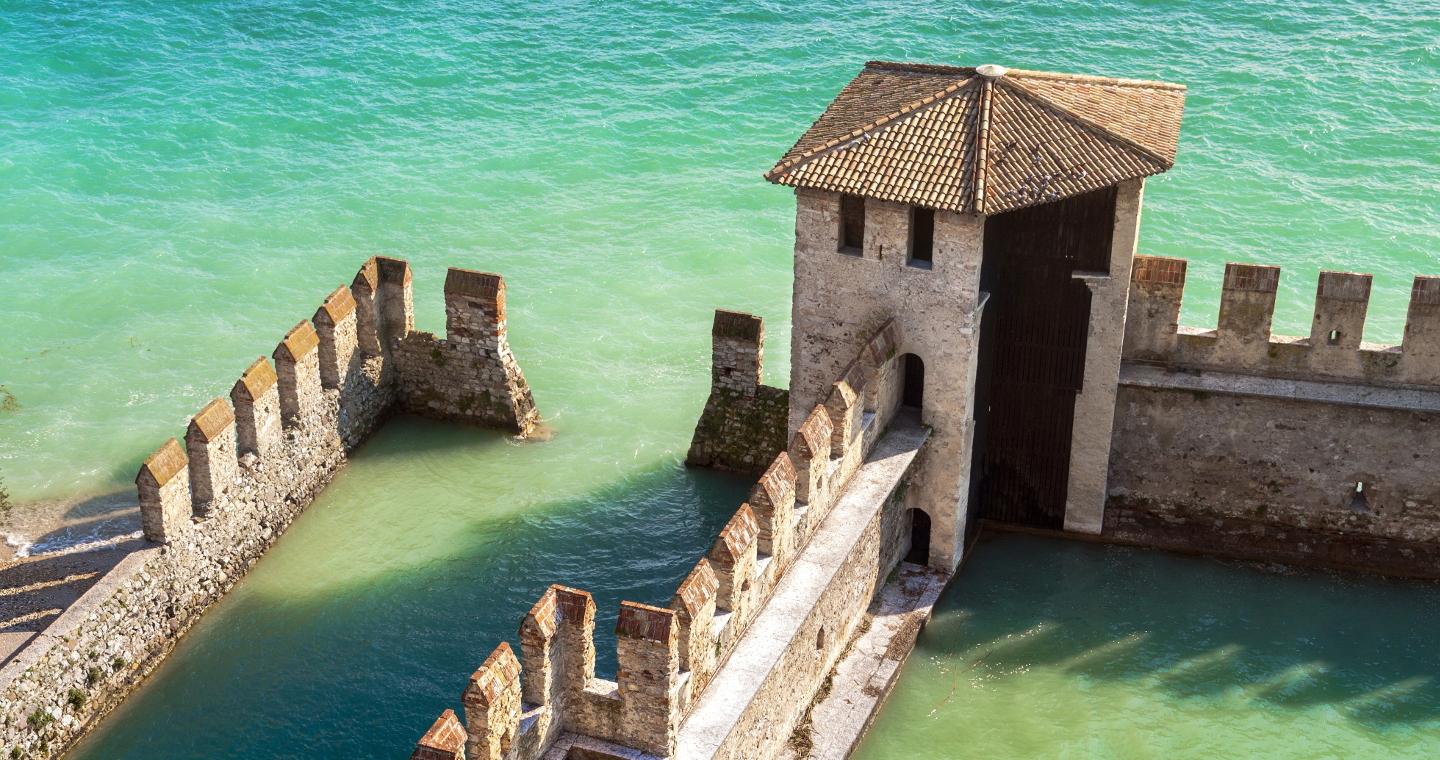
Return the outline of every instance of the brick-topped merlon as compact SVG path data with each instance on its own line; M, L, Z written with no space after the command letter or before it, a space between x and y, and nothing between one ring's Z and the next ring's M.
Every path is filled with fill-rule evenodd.
M341 286L331 293L316 312L312 320L319 340L319 363L322 386L326 388L339 389L358 365L359 354L357 303L349 287Z
M238 450L241 455L254 454L262 460L267 458L277 451L283 439L278 383L278 376L267 358L259 357L244 373L232 388L231 399L235 413Z
M861 394L866 382L864 366L857 360L848 367L843 377L833 383L831 391L825 402L825 409L831 424L831 448L830 455L832 459L844 457L856 436L860 431L864 412Z
M1354 351L1360 348L1372 284L1372 275L1344 272L1322 271L1318 277L1313 321L1310 337L1312 346L1317 348Z
M590 593L582 590L554 584L557 633L556 639L558 656L555 675L567 699L574 699L595 676L595 649L593 641L595 610L595 604Z
M748 504L742 504L719 534L707 555L718 582L717 608L728 611L742 611L751 580L754 574L757 555L757 538L758 528L753 512Z
M467 752L470 760L500 760L514 743L518 730L522 701L520 680L521 666L508 643L502 641L472 675L462 696L468 733Z
M466 742L465 729L451 709L446 709L419 741L411 756L411 760L466 760L465 746Z
M202 514L208 513L227 496L229 490L239 477L236 424L236 418L229 403L224 398L215 398L190 420L185 437L194 512Z
M830 458L832 434L832 428L829 415L824 407L816 406L806 418L790 441L789 454L797 474L796 497L799 502L811 503L818 500L821 496Z
M356 303L356 315L357 349L369 357L381 355L382 348L379 337L379 275L376 257L371 257L360 267L350 286L351 294Z
M492 346L505 334L505 316L506 290L503 278L497 274L450 267L444 286L446 306L446 337L448 341L474 342Z
M1417 276L1413 282L1402 346L1402 352L1413 365L1410 374L1417 377L1432 376L1435 382L1440 381L1440 276Z
M678 627L674 610L625 601L621 605L616 631L618 667L617 681L621 702L618 740L623 744L660 756L670 756L673 752L680 718L678 681L679 677Z
M304 427L306 419L318 413L323 399L318 348L320 338L309 321L302 321L289 331L273 353L279 388L282 421L286 426Z
M1125 354L1136 358L1153 357L1168 357L1175 352L1183 291L1186 278L1187 261L1175 258L1136 256L1133 263L1125 337Z
M1389 346L1362 341L1373 280L1369 274L1322 270L1317 281L1313 315L1309 335L1295 337L1270 334L1281 269L1275 267L1231 263L1226 268L1217 329L1213 332L1178 326L1186 269L1184 260L1137 256L1132 271L1123 355L1127 361L1299 380L1336 380L1383 386L1440 386L1440 277L1415 277L1402 346Z
M764 328L762 320L754 315L726 310L716 310L712 327L712 390L725 389L749 396L755 394L762 381Z
M146 539L159 543L167 543L178 537L190 526L193 511L187 461L184 450L176 439L171 438L144 461L136 478L143 533Z
M1217 349L1241 356L1258 358L1268 349L1280 272L1279 267L1231 263L1226 265L1222 290L1217 333Z
M758 552L770 555L782 564L786 564L792 544L793 510L796 499L797 474L789 453L781 452L775 458L752 490L748 502L754 514L758 528Z
M679 626L678 644L681 669L687 671L710 670L715 655L711 632L711 622L715 616L719 585L719 581L708 559L702 557L676 590L670 606L676 613L676 619Z
M549 705L555 696L558 675L555 671L552 654L555 644L557 629L556 593L553 586L545 591L525 616L520 626L522 690L524 701L538 705Z
M388 346L395 341L401 340L414 331L414 318L412 276L409 264L404 260L387 257L374 257L378 282L378 311L379 315L378 336L383 345Z

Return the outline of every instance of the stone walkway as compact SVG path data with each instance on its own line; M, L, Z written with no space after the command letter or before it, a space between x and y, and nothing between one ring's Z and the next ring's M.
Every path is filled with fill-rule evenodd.
M910 563L902 563L896 574L882 590L867 614L869 626L853 640L844 658L832 673L829 690L812 708L807 720L798 728L785 760L844 760L859 742L897 679L901 667L913 649L918 634L931 617L933 607L950 578L949 574Z

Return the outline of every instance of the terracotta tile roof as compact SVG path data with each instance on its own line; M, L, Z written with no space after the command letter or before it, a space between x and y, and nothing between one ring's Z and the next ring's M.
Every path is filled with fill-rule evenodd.
M816 122L765 177L779 184L840 192L946 210L992 214L1081 194L1126 180L1160 173L1173 166L1185 93L1183 85L1015 70L984 77L972 68L872 62L846 86Z
M718 535L708 556L712 564L728 569L734 567L745 553L756 541L758 534L758 525L751 508L748 504L742 504Z

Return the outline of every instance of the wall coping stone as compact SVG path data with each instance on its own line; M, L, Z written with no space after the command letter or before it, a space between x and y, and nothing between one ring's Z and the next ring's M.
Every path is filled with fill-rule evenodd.
M1425 390L1363 385L1353 383L1297 380L1211 371L1198 372L1169 370L1163 367L1127 362L1121 365L1119 384L1123 386L1168 390L1174 390L1333 404L1370 408L1409 411L1440 412L1440 390Z

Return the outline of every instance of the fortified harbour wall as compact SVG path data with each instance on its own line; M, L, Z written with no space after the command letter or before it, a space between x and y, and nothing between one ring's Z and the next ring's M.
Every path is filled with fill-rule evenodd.
M269 358L257 358L225 396L210 401L191 420L182 440L170 439L145 460L136 479L144 537L152 544L127 556L0 670L0 745L6 758L43 758L57 756L118 703L158 665L200 615L232 587L328 483L353 450L395 410L529 434L538 417L529 388L509 348L506 333L504 281L497 275L451 268L445 286L447 333L444 339L414 329L410 266L403 260L378 257L365 262L349 287L336 288L312 317L291 328Z
M464 722L447 709L421 739L412 757L419 759L522 760L534 758L773 757L780 753L866 616L866 610L908 545L906 478L929 433L917 420L900 412L896 370L897 327L886 324L834 382L823 404L811 409L787 444L771 455L749 496L663 606L622 601L616 630L618 669L614 680L596 677L593 598L586 591L551 585L519 624L519 652L502 642L475 671L463 693ZM717 311L712 335L714 388L705 415L724 414L731 421L697 432L696 446L706 450L757 453L786 421L761 395L763 326L756 316ZM909 652L917 628L908 626L896 651ZM937 595L944 576L907 565L930 579ZM736 430L737 442L709 438Z
M1402 344L1395 346L1361 342L1372 282L1369 274L1323 271L1318 279L1312 328L1309 336L1272 336L1271 325L1280 273L1278 267L1232 264L1226 266L1217 329L1201 330L1177 325L1187 268L1185 260L1137 256L1133 268L1111 453L1103 536L1144 545L1268 560L1321 564L1403 576L1440 578L1440 372L1440 277L1415 277Z

